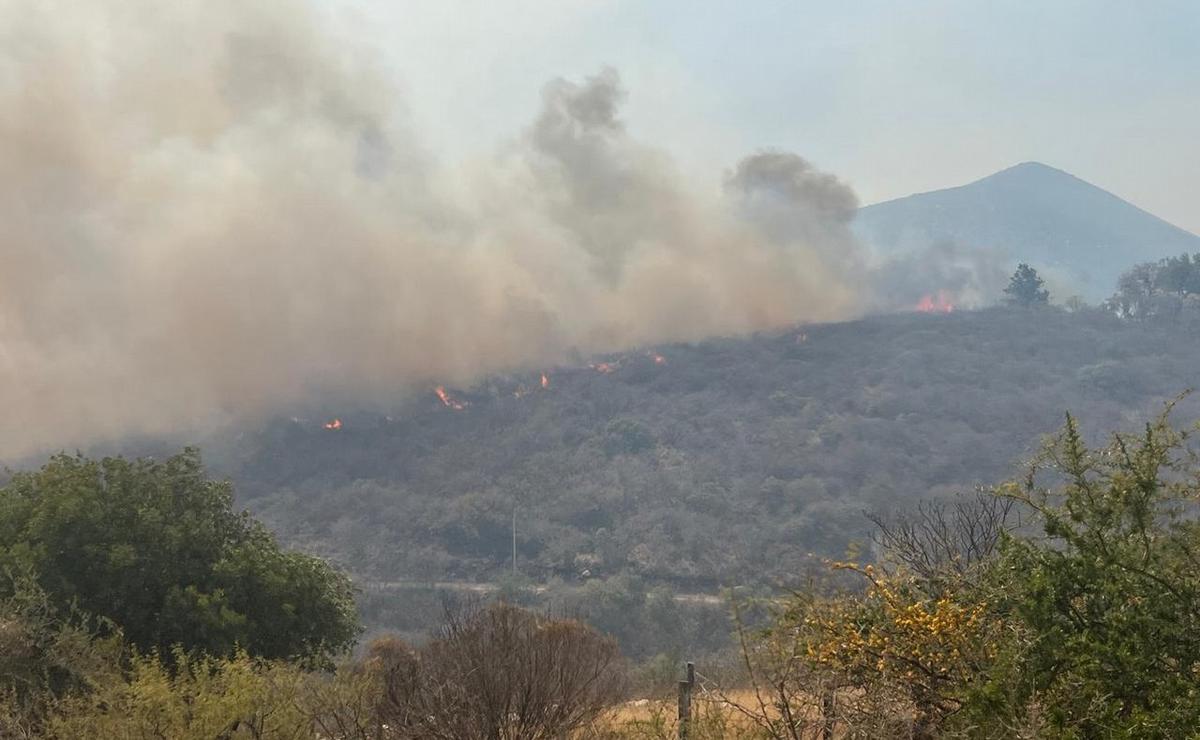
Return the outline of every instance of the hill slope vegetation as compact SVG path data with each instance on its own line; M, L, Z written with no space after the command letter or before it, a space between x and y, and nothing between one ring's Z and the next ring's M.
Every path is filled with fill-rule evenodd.
M1091 429L1123 428L1200 380L1200 348L1181 327L1126 323L1105 312L997 308L974 312L893 315L754 336L656 348L597 360L593 367L547 369L544 388L540 373L492 379L473 389L448 389L449 406L431 391L391 411L392 416L344 411L339 429L324 429L324 420L282 421L237 443L238 459L225 461L245 502L290 541L333 557L367 580L492 580L510 570L515 507L519 570L535 580L630 576L689 590L758 582L795 582L818 560L868 540L864 510L890 510L1002 480L1071 409ZM1181 412L1194 416L1190 398Z

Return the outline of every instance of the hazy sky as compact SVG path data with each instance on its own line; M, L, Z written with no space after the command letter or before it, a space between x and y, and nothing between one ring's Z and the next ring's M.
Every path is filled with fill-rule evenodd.
M519 131L537 108L541 86L552 77L582 78L608 65L619 71L629 95L625 117L636 137L670 150L683 170L714 183L743 153L766 147L790 148L849 181L865 203L965 182L1022 161L1036 160L1067 170L1200 234L1200 36L1200 3L1195 0L967 2L963 0L855 0L851 2L668 0L441 0L430 2L383 0L310 0L333 10L333 18L382 50L382 59L407 93L404 102L431 152L445 159L489 151Z

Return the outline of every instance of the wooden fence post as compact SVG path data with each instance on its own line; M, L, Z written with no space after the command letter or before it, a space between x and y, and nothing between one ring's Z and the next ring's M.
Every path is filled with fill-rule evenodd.
M836 695L834 690L829 687L822 688L821 703L822 724L820 736L821 740L833 740L836 721L836 711L835 707Z
M687 740L689 735L690 713L690 687L686 680L678 682L678 736L680 740Z
M678 737L682 740L687 740L690 731L692 697L695 680L694 664L689 661L686 665L686 679L679 682L678 691Z

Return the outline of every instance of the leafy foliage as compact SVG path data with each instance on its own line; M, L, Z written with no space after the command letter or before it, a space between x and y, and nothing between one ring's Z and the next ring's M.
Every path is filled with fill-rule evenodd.
M1164 414L1139 436L1114 435L1110 443L1094 451L1085 446L1074 418L1041 455L1025 481L1000 490L1038 513L1046 539L1009 539L1000 563L1007 599L1005 610L1028 631L1028 639L1020 669L1038 702L1045 706L1047 726L1066 736L1178 737L1200 724L1200 523L1196 518L1200 471L1186 433L1171 429ZM1063 481L1054 486L1039 485L1038 474L1044 471Z
M991 594L973 577L986 563L967 562L958 551L939 561L940 548L934 546L918 560L933 567L920 574L902 566L833 563L833 568L858 575L866 587L826 596L810 591L797 593L779 608L768 628L753 642L742 634L746 671L755 690L758 706L741 704L739 709L755 719L768 737L797 739L835 731L851 737L911 736L921 738L940 736L983 690L1008 641L1004 622L994 619Z
M310 716L301 703L309 677L301 667L284 662L260 662L241 652L229 658L195 657L177 652L169 668L156 654L135 658L126 679L109 682L91 693L66 700L48 724L45 736L62 740L81 740L98 737L115 738L123 737L170 738L180 740L206 740L220 738L312 737Z
M1107 308L1121 317L1141 321L1181 324L1193 330L1200 322L1200 254L1194 255L1184 254L1154 262L1139 264L1122 274L1118 283L1118 290L1106 304Z
M17 473L0 491L0 564L30 573L60 610L72 605L117 624L129 642L143 651L199 650L215 655L232 655L237 647L258 656L322 658L351 645L358 631L350 580L317 558L280 549L271 533L247 514L233 511L231 484L207 479L197 451L188 449L163 461L57 455L37 472Z
M75 693L91 691L119 679L122 644L119 634L99 635L97 621L72 610L62 614L30 576L8 572L3 578L4 590L10 595L0 601L0 737L28 737L37 735L61 698Z
M1043 288L1044 282L1035 269L1025 263L1021 263L1012 276L1009 284L1004 290L1010 303L1026 307L1047 304L1049 300L1049 291Z

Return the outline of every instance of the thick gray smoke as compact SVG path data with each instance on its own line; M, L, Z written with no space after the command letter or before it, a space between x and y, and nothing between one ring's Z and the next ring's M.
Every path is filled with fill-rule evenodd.
M778 245L798 250L817 252L826 264L848 280L862 279L863 254L849 227L858 209L858 199L852 189L830 174L818 171L807 161L794 153L769 151L745 157L725 179L725 192L734 202L741 217L758 226L763 236Z
M0 458L140 434L199 428L247 416L280 412L317 398L382 398L435 382L466 383L488 372L540 366L580 353L759 329L795 321L842 319L866 306L851 275L860 259L846 225L855 202L848 188L788 154L748 159L730 176L725 196L703 194L684 182L663 154L630 138L619 117L622 89L610 70L582 82L551 81L531 126L491 161L450 169L430 160L404 122L394 85L379 74L368 53L325 33L300 0L188 2L0 0L0 223L4 224L0 278Z

